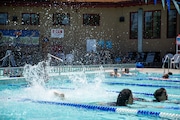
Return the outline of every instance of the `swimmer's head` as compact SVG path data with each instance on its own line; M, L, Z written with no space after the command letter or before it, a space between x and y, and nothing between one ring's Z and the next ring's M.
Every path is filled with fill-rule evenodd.
M168 72L168 75L173 75L173 73L172 72Z
M133 102L133 97L132 93L130 89L124 89L119 93L116 104L118 106L126 106L128 104L132 104Z
M129 73L129 69L127 68L125 68L125 73Z
M118 72L118 69L116 68L115 67L114 72Z
M162 77L162 78L167 79L169 78L169 75L168 74L164 74Z
M161 89L157 89L154 93L154 96L157 102L158 101L159 102L164 101L168 99L167 93L165 88L159 88Z

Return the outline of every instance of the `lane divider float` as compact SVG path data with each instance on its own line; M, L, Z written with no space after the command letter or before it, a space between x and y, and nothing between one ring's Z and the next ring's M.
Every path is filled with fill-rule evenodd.
M57 105L64 106L68 106L72 107L81 108L92 110L98 110L102 111L111 112L122 114L127 114L140 115L152 117L168 118L171 119L180 119L180 114L171 113L161 112L151 111L145 110L141 110L126 108L104 106L90 105L86 104L70 103L62 102L46 101L37 100L27 99L22 99L21 101L25 102L28 101L35 103L44 104Z

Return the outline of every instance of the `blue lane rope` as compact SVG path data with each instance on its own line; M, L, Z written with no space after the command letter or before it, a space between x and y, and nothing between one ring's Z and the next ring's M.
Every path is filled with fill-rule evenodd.
M154 95L150 93L146 93L136 92L132 92L135 94L142 94L148 96L152 96ZM169 98L170 97L180 98L180 95L168 94ZM108 92L112 92L119 93L120 91L109 90L105 90Z
M136 92L132 92L135 94L140 94L148 96L153 96L153 94L151 93L146 93ZM52 88L55 89L62 89L75 90L75 88L71 88L61 87L51 87L52 90ZM170 97L180 98L180 95L168 94L169 98ZM109 90L105 90L108 92L112 92L119 93L121 91Z
M130 77L122 77L117 79L126 79L139 80L146 80L157 81L170 82L180 82L180 80L168 79L166 80L160 78L160 76L158 80L158 77L152 77L142 78L136 77L138 78Z
M126 108L115 107L103 106L92 105L82 104L73 103L57 102L49 101L45 101L35 100L37 101L30 99L22 99L21 101L25 102L26 101L30 101L34 103L46 104L55 105L67 106L79 108L83 108L91 110L97 110L109 112L113 112L123 114L127 114L140 115L147 116L156 117L176 119L180 119L180 114L170 113L161 112L157 112L145 110L141 110Z
M171 88L180 89L180 86L174 86L160 85L146 84L140 84L130 83L116 82L103 82L103 83L111 85L125 85L138 86L152 87L160 87Z

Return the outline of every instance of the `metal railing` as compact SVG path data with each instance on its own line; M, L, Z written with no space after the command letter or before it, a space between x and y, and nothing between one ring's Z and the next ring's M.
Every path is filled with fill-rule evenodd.
M0 59L0 61L2 61L11 55L12 54L7 54L7 55Z
M55 73L59 75L62 73L71 72L78 72L82 71L86 72L90 71L109 70L113 70L115 68L122 70L124 68L134 68L136 67L134 63L130 64L111 64L95 65L67 65L53 66L49 66L46 68L48 72L48 73L52 74L50 73ZM1 68L0 69L0 76L16 77L23 76L23 73L24 67L3 67Z
M165 65L167 62L168 66L168 71L169 73L170 66L170 62L171 58L167 55L164 60L163 63L162 67L164 71L162 72L165 73Z
M70 72L78 72L82 71L86 72L91 71L108 70L113 70L115 68L122 70L124 68L136 68L136 66L133 62L132 64L110 64L94 65L68 65L54 66L50 66L49 69L49 73L57 73L61 74L59 73Z
M48 52L48 57L51 57L62 62L64 61L62 59L55 56L49 53Z
M24 68L22 67L3 67L1 68L0 69L0 76L9 77L22 77L23 75L22 76Z

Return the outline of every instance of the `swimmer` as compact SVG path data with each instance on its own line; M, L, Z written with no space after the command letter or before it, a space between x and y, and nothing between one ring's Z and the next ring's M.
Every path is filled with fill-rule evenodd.
M161 89L157 89L154 93L153 95L154 95L155 100L152 101L159 102L163 101L168 100L168 96L165 88L159 88Z
M167 92L165 88L162 88L158 89L155 91L153 95L154 95L155 100L152 101L154 102L164 102L169 103L180 104L180 101L169 101L168 98Z
M168 72L168 75L173 75L173 73L172 72Z
M117 101L116 102L100 103L100 105L118 106L123 106L134 107L136 106L130 106L128 105L132 105L134 101L147 102L163 102L167 100L168 100L168 96L166 92L166 89L164 88L159 88L161 89L157 89L154 93L154 97L155 99L151 101L146 100L143 98L134 98L131 90L129 89L124 89L121 91L120 92L117 98ZM155 107L157 106L146 105L142 105L138 104L141 105L137 107ZM173 103L180 103L178 102L170 102ZM161 108L161 106L156 107L159 108Z
M129 68L125 68L124 74L125 73L129 73Z
M168 80L169 78L169 74L164 74L161 78L157 77L149 77L150 80Z
M135 75L132 73L130 73L129 68L125 68L125 69L122 73L122 75L129 76Z
M110 76L116 77L120 77L121 76L119 72L118 74L118 68L117 70L115 67L114 72L110 73Z
M149 101L142 98L134 98L135 101L150 102L160 102L168 100L168 96L165 88L160 88L156 90L153 95L154 95L155 100Z
M62 93L58 91L53 91L54 95L62 99L63 101L65 97L64 93Z
M132 93L130 89L123 89L119 94L117 99L116 106L126 106L128 104L133 104L134 99L135 101L150 102L160 102L168 100L168 96L165 88L160 88L156 90L153 95L154 95L155 100L151 101L148 101L142 98L133 98L133 97Z
M133 104L133 98L132 91L129 89L123 89L119 94L117 99L116 106L126 106L128 104Z
M169 79L169 75L167 74L165 74L161 77L164 79Z
M133 104L133 98L132 91L129 89L122 89L124 90L120 91L119 96L118 94L117 101L115 102L111 102L107 103L107 105L114 106L127 106L129 104Z

